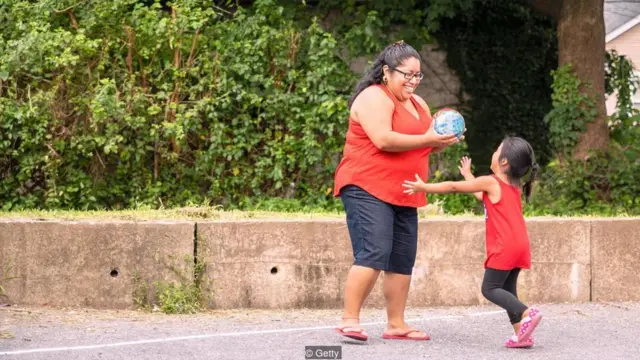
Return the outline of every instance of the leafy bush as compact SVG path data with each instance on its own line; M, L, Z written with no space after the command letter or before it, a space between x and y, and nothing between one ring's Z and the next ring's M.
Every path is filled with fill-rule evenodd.
M117 0L104 2L80 2L69 8L68 1L54 1L53 5L65 11L51 11L51 1L32 2L12 0L0 12L0 18L10 18L0 33L0 169L0 202L5 210L36 207L43 208L115 209L151 205L156 207L206 203L242 207L249 197L272 197L326 199L337 159L343 143L347 116L345 88L349 90L354 78L345 63L335 56L337 41L314 21L302 29L272 0L259 0L250 10L238 9L232 17L209 1L177 0L167 7L158 1Z
M552 96L553 104L553 109L546 115L544 119L549 128L549 136L552 147L557 154L570 156L573 150L577 144L580 136L586 129L587 123L592 122L597 115L597 111L594 100L587 95L579 91L583 85L571 71L571 65L566 65L551 72L554 79L553 87L554 91Z
M540 188L535 190L532 198L533 207L528 213L533 214L565 215L570 214L596 214L607 215L630 214L640 215L640 149L639 145L640 137L636 135L635 144L631 143L626 145L614 143L606 150L595 153L585 161L570 159L564 162L554 161L545 168L539 183Z
M248 8L221 8L215 2L199 0L116 0L101 2L7 0L0 10L0 132L0 204L5 211L29 208L60 209L109 209L174 207L188 205L221 205L226 208L285 211L343 210L340 201L331 197L334 170L341 154L348 117L346 102L357 74L351 73L345 61L349 55L373 55L391 40L402 38L418 48L435 37L448 52L448 63L461 77L464 105L460 107L468 123L467 142L432 157L430 181L460 180L457 167L460 156L471 153L478 175L487 172L491 152L506 133L517 133L532 141L541 163L551 161L542 173L527 213L601 212L637 212L638 113L631 108L629 95L639 87L630 63L613 52L607 55L607 93L619 93L619 111L611 118L612 147L579 163L565 156L592 113L568 67L549 73L557 63L554 25L521 4L500 1L448 0L386 2L328 1L312 8L304 2L289 0L258 0ZM483 210L471 195L428 195L450 214ZM332 33L323 31L313 13L329 24L333 17Z
M607 149L593 152L585 159L575 159L571 154L578 135L595 115L592 102L578 91L580 84L568 65L554 72L554 108L546 118L550 123L551 137L557 156L542 172L539 182L540 189L536 193L533 199L533 206L527 211L531 214L587 214L594 213L606 215L629 214L640 214L639 198L640 192L640 118L637 110L631 108L631 97L638 87L638 79L633 74L633 65L613 52L608 54L607 93L618 93L618 111L612 115L610 123L611 143Z

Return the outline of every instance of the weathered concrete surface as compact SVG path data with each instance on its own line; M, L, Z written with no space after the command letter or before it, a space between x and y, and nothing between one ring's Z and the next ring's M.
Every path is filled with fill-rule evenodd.
M484 222L480 219L454 219L450 220L424 220L420 222L418 255L414 269L408 306L449 306L489 304L480 291L484 272L485 246L485 233ZM582 220L557 220L535 219L527 222L532 246L532 268L521 272L519 282L518 295L524 301L532 303L565 302L578 302L589 301L590 293L590 222ZM384 301L381 284L377 284L372 293L371 304L382 305Z
M158 280L176 280L177 278L167 265L189 268L182 257L193 254L194 223L164 223L154 222L144 223L122 222L68 222L0 221L0 265L7 270L4 277L14 278L2 281L9 302L28 305L46 305L59 307L76 306L99 308L126 308L134 305L134 291L139 291L143 282L150 284ZM168 256L177 256L174 261ZM133 280L137 274L139 279Z
M344 221L250 221L198 223L198 241L207 253L207 274L214 287L213 298L210 305L215 308L234 308L241 307L264 308L335 307L341 304L342 288L353 257Z
M532 256L532 268L521 273L518 292L519 297L527 302L536 303L563 302L582 302L590 300L591 263L590 256L590 232L591 222L587 220L561 219L536 219L527 221L527 225L530 236Z
M101 308L124 308L134 306L134 292L141 290L141 285L159 280L179 280L166 263L177 266L190 277L189 264L183 258L194 253L194 222L84 222L0 220L0 282L9 296L0 301L29 305L74 306ZM353 257L345 220L339 218L326 220L265 220L205 222L197 224L198 252L208 263L206 276L212 291L211 308L227 309L240 308L282 309L303 308L342 308L344 285ZM640 300L640 280L636 275L640 270L640 219L527 219L532 245L532 269L523 271L519 283L519 297L528 303ZM408 306L456 306L489 304L480 293L485 255L484 222L477 218L429 219L420 221L418 253L408 302ZM365 305L369 307L383 307L385 303L382 288L384 275L381 275ZM110 275L116 269L117 276Z
M352 259L348 230L343 219L326 221L267 221L210 222L198 224L198 238L210 249L208 273L214 285L215 292L211 307L224 309L241 307L264 308L324 308L341 307L344 284ZM450 306L488 304L481 294L480 289L484 272L483 264L485 256L484 222L479 218L459 219L420 220L418 252L412 280L408 306ZM556 220L534 219L527 222L532 242L532 269L523 271L519 285L519 296L529 303L590 301L590 222L585 220ZM384 306L383 277L382 273L365 305L376 307Z
M483 271L483 262L485 250L484 241L484 224L479 219L455 219L451 220L423 220L419 222L418 249L407 306L437 306L441 304L462 305L478 304L481 300L480 288ZM385 305L381 280L372 291L372 302L379 306Z
M591 244L592 248L592 265L593 269L592 278L593 301L614 301L618 299L627 301L634 300L640 300L640 219L604 219L592 222Z

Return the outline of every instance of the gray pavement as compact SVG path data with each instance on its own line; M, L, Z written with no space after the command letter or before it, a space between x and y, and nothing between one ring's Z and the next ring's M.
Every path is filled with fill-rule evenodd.
M346 339L332 331L340 316L340 310L234 311L215 311L194 315L174 315L154 314L131 311L109 311L12 307L0 308L0 359L172 359L305 359L305 346L338 346L341 350L341 359L547 359L640 359L640 303L588 303L584 304L554 304L542 305L545 317L534 335L536 345L530 349L506 349L502 344L510 334L511 328L506 314L494 306L439 308L413 308L406 310L410 325L426 331L433 339L425 342L381 339L385 317L384 309L366 309L361 316L370 337L366 343Z

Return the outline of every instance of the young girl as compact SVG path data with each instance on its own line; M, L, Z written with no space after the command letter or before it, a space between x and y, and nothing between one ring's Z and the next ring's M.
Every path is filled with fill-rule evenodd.
M416 181L405 181L403 185L407 194L413 194L417 192L432 193L473 193L477 199L483 201L485 209L486 237L486 260L484 264L485 272L482 287L482 294L490 301L506 310L515 333L504 345L508 347L533 347L532 333L543 317L538 308L525 306L517 297L517 279L521 269L529 269L531 265L529 237L522 212L520 181L528 172L530 175L523 188L527 203L531 194L532 184L539 167L535 162L533 149L527 141L518 137L507 137L493 154L491 164L492 175L475 178L470 171L471 161L466 157L461 160L460 171L466 181L446 182L426 184L416 174Z

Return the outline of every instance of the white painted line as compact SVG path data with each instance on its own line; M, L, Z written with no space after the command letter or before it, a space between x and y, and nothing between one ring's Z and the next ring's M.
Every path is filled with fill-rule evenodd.
M498 314L503 314L507 312L504 310L497 310L499 311L484 312L471 314L467 316L484 316Z
M147 344L208 338L266 334L321 330L336 328L336 324L329 326L323 326L296 328L246 331L241 332L219 333L163 338L124 342L79 346L48 348L40 348L0 352L0 355L17 355L33 353L44 353L68 351L97 349ZM466 315L456 315L422 318L406 319L408 323L438 320L453 319L460 319L470 316L487 316L506 312L504 311L490 311L470 314ZM361 323L362 326L387 324L385 321L375 322Z

